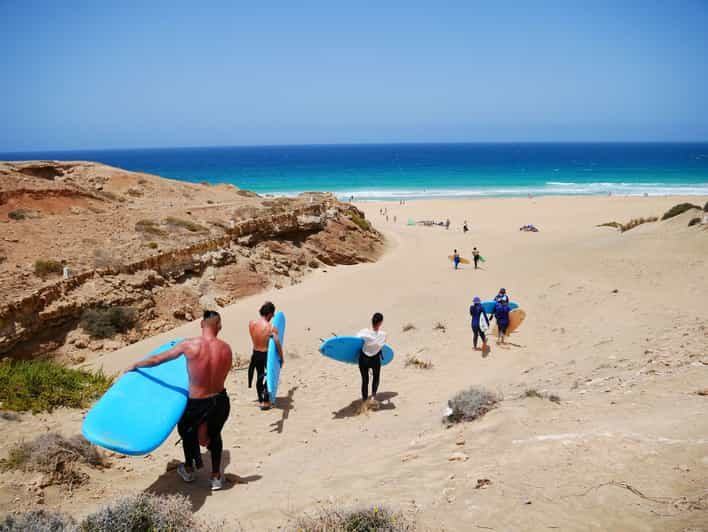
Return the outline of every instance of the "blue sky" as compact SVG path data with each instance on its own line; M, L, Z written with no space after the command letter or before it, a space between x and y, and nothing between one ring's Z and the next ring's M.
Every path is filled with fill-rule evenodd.
M339 2L335 1L269 2L145 2L0 0L0 151L224 145L449 141L708 140L708 4L705 0L624 2L584 1Z

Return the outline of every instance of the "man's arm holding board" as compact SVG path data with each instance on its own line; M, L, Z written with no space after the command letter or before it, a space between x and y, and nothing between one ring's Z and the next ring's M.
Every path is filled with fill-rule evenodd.
M189 356L188 352L190 346L188 341L184 340L170 349L166 351L138 361L128 367L123 373L126 373L137 369L156 366L179 357L181 354L185 354L185 356Z

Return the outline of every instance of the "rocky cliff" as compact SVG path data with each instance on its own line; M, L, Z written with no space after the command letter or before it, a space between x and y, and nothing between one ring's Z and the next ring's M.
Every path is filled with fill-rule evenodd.
M0 280L3 298L0 308L0 354L19 358L53 353L80 362L85 350L110 350L197 317L202 308L216 308L273 285L277 287L300 282L309 270L327 265L353 264L377 259L384 241L355 207L340 202L330 194L310 193L293 198L266 198L231 186L183 183L145 174L138 174L93 163L44 161L24 163L0 163ZM81 329L82 317L88 309L104 309L118 306L129 307L138 312L140 325L109 339L92 338Z

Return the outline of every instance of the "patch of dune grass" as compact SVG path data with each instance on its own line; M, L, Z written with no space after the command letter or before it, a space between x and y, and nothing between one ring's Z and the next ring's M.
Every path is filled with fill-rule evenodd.
M428 360L424 360L414 355L409 355L406 359L405 363L405 367L414 367L420 369L432 369L433 365L432 361Z
M664 213L661 219L662 221L672 218L692 209L701 209L701 207L697 205L690 203L681 203L674 206Z
M546 399L557 404L561 403L560 402L560 397L555 394L547 394L540 392L535 389L528 389L523 393L522 397L527 398L531 398Z
M411 323L407 323L402 327L402 331L405 332L407 332L411 330L415 330L417 328Z
M656 217L641 217L639 218L633 218L628 222L623 224L615 221L603 223L598 225L597 227L610 227L615 228L621 231L621 232L625 232L645 223L655 222L659 219Z
M94 373L90 371L71 369L53 361L43 360L21 360L0 362L0 400L3 409L14 411L28 411L37 412L50 411L58 407L82 408L89 405L103 394L112 384L113 378L105 375L102 371Z
M350 216L351 221L361 229L364 231L370 231L371 227L370 223L363 217L357 213L351 213Z
M302 532L412 532L416 530L415 523L404 515L383 507L373 506L375 507L351 510L342 510L335 508L320 510L319 514L313 517L306 517L298 519L288 530Z
M447 402L449 409L444 419L445 423L452 424L459 423L465 421L471 421L481 417L491 410L495 408L502 399L502 396L481 388L471 387L468 389L460 392Z
M52 484L62 484L74 487L82 484L88 479L88 475L81 470L81 465L87 465L94 468L103 468L108 466L96 447L80 436L65 438L55 433L41 434L31 442L22 442L9 449L8 456L0 461L0 471L17 470L30 473L42 473L44 477L43 483L47 485Z
M40 277L45 277L54 274L61 274L63 270L63 266L60 262L52 260L39 259L34 262L34 274Z
M207 228L189 220L186 220L174 217L169 217L165 219L165 223L170 226L175 227L181 228L185 229L190 232L208 232Z

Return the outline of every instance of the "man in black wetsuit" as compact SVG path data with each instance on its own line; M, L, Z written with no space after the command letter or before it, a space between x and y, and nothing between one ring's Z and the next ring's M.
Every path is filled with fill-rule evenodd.
M265 377L267 358L268 342L271 337L274 339L282 367L283 361L282 347L280 343L278 329L271 324L275 311L275 305L271 302L265 302L259 310L260 318L249 322L249 330L253 344L253 351L248 371L249 388L251 387L253 378L254 369L256 373L256 388L259 404L262 409L266 410L270 408L272 402L268 392Z

